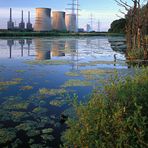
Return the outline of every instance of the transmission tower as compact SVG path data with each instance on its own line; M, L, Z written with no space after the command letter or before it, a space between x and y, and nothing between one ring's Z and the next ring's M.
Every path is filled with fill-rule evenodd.
M93 16L91 12L90 17L91 29L93 32Z
M76 15L76 25L77 29L75 30L79 31L78 30L79 23L78 25L79 21L79 16L78 18L79 14L79 9L80 11L79 7L80 5L79 4L79 0L72 0L71 3L67 4L71 6L70 8L66 8L66 10L71 10L71 14L74 15Z

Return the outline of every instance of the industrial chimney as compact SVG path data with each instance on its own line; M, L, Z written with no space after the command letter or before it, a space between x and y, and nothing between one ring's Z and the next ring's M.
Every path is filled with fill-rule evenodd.
M13 30L14 28L14 22L12 20L12 9L10 7L10 19L7 23L7 29L9 30Z
M24 30L25 28L25 24L23 18L23 11L22 9L21 18L21 23L19 23L19 28L20 30Z
M27 26L26 27L28 31L32 31L33 30L32 25L30 21L30 11L28 11L28 19Z
M65 18L65 12L61 11L53 11L52 14L52 29L60 31L66 31Z
M36 18L35 22L34 31L50 31L51 29L51 9L49 8L36 8Z

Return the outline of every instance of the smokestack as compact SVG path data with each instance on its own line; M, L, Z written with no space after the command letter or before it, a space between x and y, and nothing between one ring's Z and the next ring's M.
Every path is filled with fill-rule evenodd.
M22 11L22 23L23 21L23 9Z
M12 8L10 8L10 22L12 22Z
M30 11L28 11L28 23L30 23Z

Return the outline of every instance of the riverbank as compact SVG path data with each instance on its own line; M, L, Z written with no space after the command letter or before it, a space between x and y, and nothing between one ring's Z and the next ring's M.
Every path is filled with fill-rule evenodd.
M26 32L10 31L0 31L0 37L15 37L19 36L19 37L23 36L27 37L25 36L33 37L40 36L38 37L45 36L124 36L124 34L116 33L101 32L97 32L85 33L86 32L82 33L77 33L61 32L52 31L50 32Z

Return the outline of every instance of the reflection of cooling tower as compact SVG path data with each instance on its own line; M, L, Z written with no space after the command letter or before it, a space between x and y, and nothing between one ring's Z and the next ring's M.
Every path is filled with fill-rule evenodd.
M46 41L45 39L37 38L35 39L34 40L34 41L36 49L36 54L37 52L36 59L39 60L43 60L50 59L51 58L50 54L51 46L50 42Z
M66 30L65 19L65 12L59 11L53 11L52 14L52 20L53 18L52 23L52 29L62 31Z
M74 14L67 14L66 17L66 22L65 20L66 24L67 31L74 32L76 32L76 15Z
M36 8L36 17L34 29L36 31L50 31L51 29L51 19L50 12L51 14L51 9L47 8Z
M75 52L77 48L77 40L67 40L65 45L65 49L67 49L67 50Z
M65 41L59 40L61 41L56 40L58 41L53 41L52 44L52 54L53 58L55 56L65 56L64 49L65 51Z

